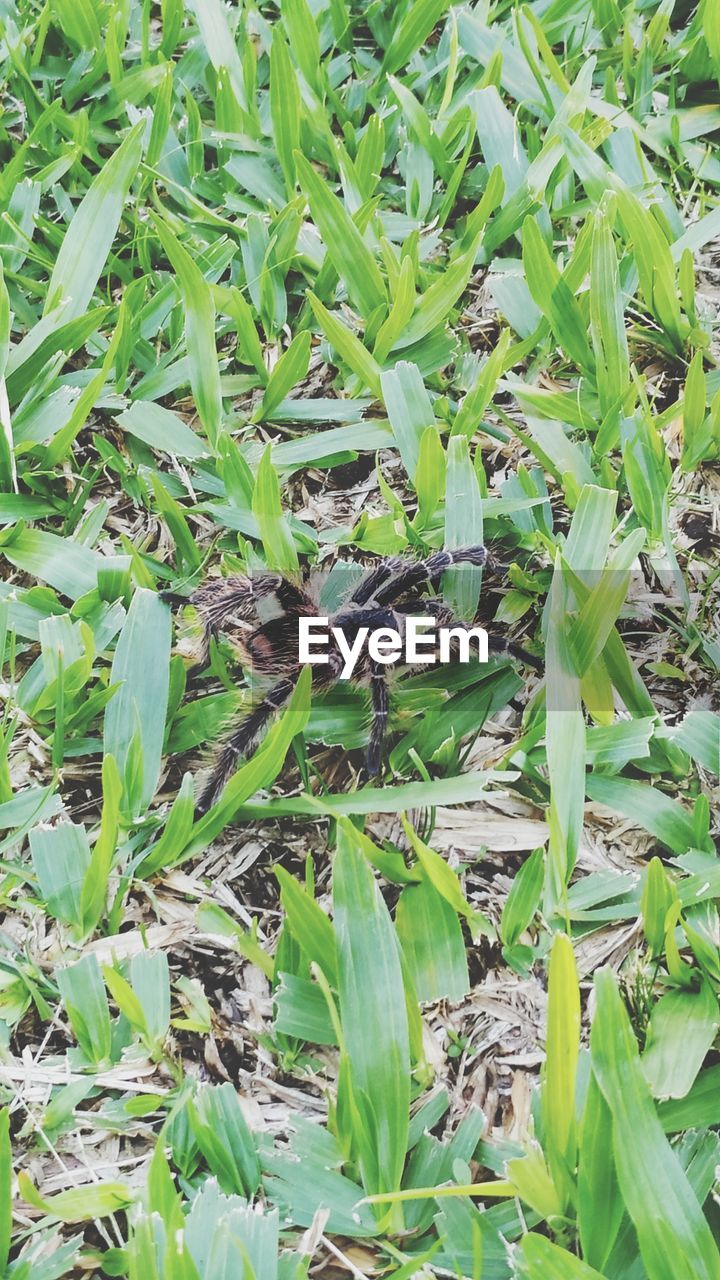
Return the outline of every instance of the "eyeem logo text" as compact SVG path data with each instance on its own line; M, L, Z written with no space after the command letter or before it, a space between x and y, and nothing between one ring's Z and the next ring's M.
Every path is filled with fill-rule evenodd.
M331 644L338 650L344 662L340 679L350 679L365 649L372 663L422 665L456 662L467 663L471 661L471 645L477 648L476 660L483 663L488 662L488 632L480 626L437 627L435 618L424 616L403 616L403 633L392 627L371 628L364 626L355 627L349 640L343 627L329 626L329 617L300 616L299 621L299 660L301 664L329 664Z

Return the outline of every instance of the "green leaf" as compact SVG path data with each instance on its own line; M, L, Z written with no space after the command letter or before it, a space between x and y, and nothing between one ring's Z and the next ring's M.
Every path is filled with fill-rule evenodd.
M210 287L190 254L180 243L166 224L159 217L154 222L158 237L177 276L183 300L184 326L191 385L199 416L212 446L216 445L222 422L222 401L219 366L215 338L215 308Z
M550 831L549 856L549 890L552 901L560 901L575 862L583 819L585 783L585 727L580 698L580 683L573 669L567 645L566 622L569 611L568 585L560 564L556 562L548 600L549 611L546 656L546 695L547 709L546 747L551 789L551 798L548 820Z
M702 708L695 708L686 715L678 729L672 733L672 742L679 746L707 771L715 775L720 774L720 717L708 709Z
M226 68L236 98L242 108L246 110L248 103L244 81L243 66L228 19L228 13L221 0L186 0L195 16L201 38L211 62L217 73Z
M592 799L603 804L643 827L674 852L680 854L691 848L698 847L698 836L694 818L679 802L672 799L657 787L629 779L593 773L586 779L586 793Z
M720 1124L720 1065L702 1069L685 1097L681 1099L662 1102L658 1105L658 1115L665 1133L676 1133L686 1129L704 1129Z
M677 891L658 856L654 856L647 867L641 903L643 927L644 935L652 952L656 957L662 954L666 932L666 921L669 909L678 901Z
M131 985L119 971L107 965L103 965L102 970L104 980L111 995L121 1014L145 1042L149 1037L149 1031L143 1008Z
M553 1218L561 1215L563 1210L563 1202L554 1182L544 1154L538 1143L534 1142L522 1157L512 1159L507 1162L507 1176L517 1195L542 1218Z
M151 484L156 506L159 514L164 520L175 546L177 565L190 573L200 569L201 554L184 513L182 506L173 499L156 473L151 476Z
M384 361L395 344L399 342L406 326L412 316L416 300L414 270L411 257L407 256L402 261L398 277L392 289L392 305L385 321L379 329L373 352L374 358L378 361Z
M70 3L66 0L53 0L52 7L64 33L71 42L78 45L81 49L98 50L102 48L102 37L98 13L92 0L78 0L77 4Z
M339 320L335 314L328 311L312 292L308 291L307 298L313 313L331 345L341 358L360 379L363 387L369 389L377 398L381 398L380 367L370 353L355 335Z
M623 299L612 232L607 215L597 212L593 232L591 271L591 287L589 293L591 325L590 331L597 370L598 390L603 418L614 411L615 422L619 417L619 409L629 384L629 356L623 309Z
M655 1098L684 1098L692 1086L716 1037L720 1022L717 999L708 982L703 980L698 991L669 991L654 1005L649 1024L645 1049L642 1056L643 1072Z
M212 1172L217 1176L220 1187L228 1194L251 1197L259 1187L261 1174L257 1151L238 1094L230 1082L217 1086L206 1085L199 1090L194 1101L189 1104L190 1121L195 1138Z
M64 303L63 318L65 322L81 315L87 310L103 270L118 229L129 190L141 160L145 121L136 124L100 170L74 214L56 259L47 291L43 315L48 316L59 304Z
M160 772L166 710L168 698L171 626L169 609L154 592L139 588L135 593L116 648L110 675L111 682L121 685L109 703L105 715L103 742L104 754L113 756L124 781L124 807L140 813L148 807L154 795ZM136 784L130 773L132 745L138 733L142 751L141 776Z
M688 1280L713 1280L720 1272L720 1256L709 1227L678 1158L665 1137L645 1081L635 1039L617 987L615 976L608 967L595 974L596 1010L591 1033L592 1067L612 1115L613 1150L621 1193L636 1230L642 1258L650 1280L676 1280L679 1266Z
M556 338L567 354L585 373L593 374L595 362L587 337L587 327L578 302L550 255L535 219L528 216L523 224L523 264L529 289L533 299L550 323Z
M111 1024L106 992L97 959L94 954L87 954L75 963L56 971L56 979L73 1031L86 1058L92 1064L99 1065L109 1061L111 1050Z
M452 435L462 434L471 439L480 428L483 416L496 390L499 379L504 371L504 364L511 338L510 330L506 329L501 334L496 345L487 360L480 366L476 380L464 398L455 417L452 428Z
M626 236L632 244L632 250L646 303L676 349L682 351L684 325L678 301L674 266L669 244L655 217L628 188L623 186L616 191L617 208Z
M331 191L300 152L295 152L295 160L299 182L307 196L313 219L319 229L329 256L338 275L346 283L351 299L366 320L376 308L388 304L385 286L376 261L342 202Z
M219 309L231 317L236 328L238 339L238 350L236 358L242 363L250 364L255 368L263 385L267 384L269 377L263 358L263 349L253 317L251 308L239 288L233 286L228 288L216 285L212 292Z
M569 630L569 645L576 671L583 677L587 674L604 650L626 598L630 581L630 568L645 544L646 534L645 529L635 529L612 554L596 585L581 607L576 622Z
M62 538L57 534L34 528L18 526L4 534L0 547L1 554L12 564L53 587L62 594L74 600L96 588L98 568L103 564L103 559L98 552L69 538Z
M113 1182L92 1183L48 1197L40 1196L27 1173L21 1171L18 1176L18 1188L24 1200L42 1213L69 1223L80 1223L123 1212L133 1203L135 1196L130 1187L123 1183Z
M91 863L91 852L84 827L75 823L63 822L54 827L37 827L29 834L31 853L41 893L50 914L79 931L81 926L81 893L83 881Z
M636 415L631 419L624 419L621 425L623 444L623 464L628 490L639 519L645 527L650 537L657 541L662 538L665 520L665 501L671 473L662 438L649 416Z
M578 1226L584 1259L589 1263L603 1270L616 1241L625 1211L624 1204L619 1191L611 1143L612 1115L594 1074L590 1072L580 1133L577 1203Z
M404 349L426 337L434 329L448 320L450 313L464 291L472 274L482 236L481 230L466 251L460 254L440 275L417 300L414 312L400 339L395 345L395 350Z
M207 444L176 414L152 401L135 401L129 408L118 415L116 419L117 425L153 448L177 457L195 459L208 453Z
M323 796L307 795L258 802L243 808L243 816L275 814L279 816L302 815L314 817L322 812L332 816L406 812L417 806L458 804L477 800L492 775L478 770L454 777L441 778L398 785L393 787L364 787L354 792L333 794Z
M546 1059L543 1076L542 1105L546 1152L556 1187L564 1191L566 1202L572 1198L577 1149L575 1105L576 1078L580 1043L580 998L578 980L572 943L565 933L557 933L553 941L548 970L548 1001Z
M502 911L500 933L503 944L507 947L513 947L532 920L540 900L545 874L543 849L539 848L530 854L517 872Z
M319 96L322 92L323 80L319 35L313 12L305 0L281 0L280 8L291 46L302 74L309 87Z
M286 517L283 512L278 477L272 462L271 445L267 445L258 469L252 503L253 513L257 520L269 569L293 570L298 568L299 561L292 534Z
M142 1009L147 1035L147 1049L154 1058L159 1057L170 1028L170 976L167 956L164 952L145 949L132 957L130 964L130 976L132 987Z
M300 137L299 125L301 110L301 97L294 68L281 29L276 25L272 32L272 41L270 53L270 108L273 127L274 144L285 179L287 194L290 199L294 193L296 180L295 151L299 149Z
M273 994L276 1008L275 1027L276 1032L315 1044L324 1045L337 1045L337 1037L329 1012L325 994L318 984L281 971L279 975L279 985Z
M523 1237L521 1275L528 1280L602 1280L602 1273L580 1260L565 1249L553 1243L544 1237L534 1233L530 1233Z
M420 884L407 886L400 895L396 911L396 927L418 999L431 1002L444 998L454 1002L462 1000L469 990L469 978L463 936L456 912L442 894L438 892L429 878L424 877Z
M280 883L282 904L290 930L310 961L320 966L331 986L336 987L338 980L337 948L334 929L328 917L315 901L283 867L277 866L274 871Z
M417 521L422 526L427 524L435 513L445 492L446 483L447 461L437 427L433 425L427 427L421 435L414 481L418 499L418 516Z
M422 867L425 876L456 913L465 916L471 924L474 920L477 914L463 893L458 877L442 856L428 846L418 835L404 816L401 822L407 838Z
M278 407L295 385L304 379L309 367L311 339L309 331L303 331L296 335L289 347L282 355L269 378L260 407L254 416L255 420L260 421L271 418L274 410Z
M333 901L339 965L338 990L343 1037L347 1050L352 1091L359 1114L360 1127L356 1134L363 1183L368 1194L399 1189L408 1141L410 1086L409 1043L399 945L391 920L365 856L354 840L354 829L348 821L339 822L338 845L333 868Z
M406 64L414 53L420 48L449 7L449 0L418 0L407 8L394 30L382 62L382 71L387 74L393 74Z
M415 480L420 450L420 443L426 429L434 424L433 409L420 372L415 364L401 361L391 370L384 371L380 377L381 388L391 426L407 473L411 481Z
M477 473L471 462L468 442L465 436L455 435L449 439L447 451L447 469L445 499L445 547L450 550L475 545L482 545L484 536L483 508ZM443 583L443 590L446 598L462 618L473 619L479 602L482 580L482 570L479 566L459 565L445 573Z
M174 800L160 837L137 867L136 874L142 878L146 878L161 870L171 867L181 856L192 830L194 811L194 792L192 774L186 773L183 777L180 789Z

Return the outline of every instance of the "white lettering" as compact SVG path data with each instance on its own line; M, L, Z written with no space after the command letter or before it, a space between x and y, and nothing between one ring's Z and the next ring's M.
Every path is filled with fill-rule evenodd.
M329 639L327 628L329 619L325 617L314 617L300 616L299 620L299 662L313 664L327 664L329 660L329 655L311 652L310 645L320 645L327 646ZM325 627L324 635L312 635L313 629Z
M398 631L392 628L381 628L371 633L368 646L370 656L373 661L384 663L395 662L402 652L402 640Z
M481 627L462 626L437 628L435 618L409 616L405 619L404 654L403 637L399 631L390 627L381 627L371 631L367 626L358 627L351 644L346 638L343 627L328 628L329 617L300 616L299 621L299 664L329 664L330 657L327 651L331 632L344 663L339 678L351 679L365 644L372 662L386 664L399 661L408 664L432 664L436 662L439 641L439 661L446 664L455 661L466 664L471 661L471 645L477 645L477 660L485 664L489 658L489 643L487 630Z
M435 654L425 653L420 652L420 646L428 647L434 650L436 645L436 634L426 635L418 634L418 628L427 628L433 626L434 619L426 617L407 617L406 622L406 658L408 663L433 664L436 660Z
M448 663L452 661L451 646L454 640L458 642L458 652L455 660L467 664L470 660L470 645L471 639L477 640L478 648L478 662L488 663L488 633L483 627L467 628L440 628L440 663Z
M345 664L340 675L340 679L349 679L355 667L360 652L370 630L366 627L360 627L351 646L347 644L342 628L332 628L333 634L342 655L345 660Z

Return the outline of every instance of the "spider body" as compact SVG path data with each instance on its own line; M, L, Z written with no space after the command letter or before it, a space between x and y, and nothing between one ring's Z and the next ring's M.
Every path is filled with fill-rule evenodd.
M317 618L322 612L311 581L301 585L280 574L268 572L251 577L236 575L204 583L189 597L202 619L204 631L199 663L207 660L211 638L221 630L230 636L243 666L275 681L266 696L232 729L220 749L199 802L200 811L205 811L217 798L240 761L255 747L273 716L289 700L300 671L300 618ZM323 663L313 666L313 689L327 689L341 677L347 659L334 636L341 630L345 646L357 649L351 681L370 686L372 722L366 757L367 772L372 776L379 771L388 716L388 673L403 663L385 658L379 662L360 641L365 634L391 629L404 640L408 618L421 612L438 628L451 627L459 633L472 631L473 624L459 621L441 600L421 595L424 587L437 591L444 571L459 563L480 566L488 563L488 552L482 545L440 552L421 562L388 557L363 575L336 612L328 617L328 642ZM502 637L488 637L489 651L514 655L532 668L540 669L538 659Z

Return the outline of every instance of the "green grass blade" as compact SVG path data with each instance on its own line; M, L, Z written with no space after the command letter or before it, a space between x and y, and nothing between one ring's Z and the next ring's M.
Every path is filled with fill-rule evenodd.
M577 1149L575 1102L576 1080L580 1041L580 996L573 947L567 935L558 933L554 939L550 956L548 976L548 1002L546 1056L542 1094L542 1104L546 1151L556 1187L564 1192L566 1203L572 1198Z
M157 234L177 276L183 298L185 334L190 370L190 379L199 415L212 446L216 444L222 420L222 400L219 368L215 336L215 309L210 288L196 263L161 219L155 220Z
M720 1274L720 1253L679 1160L665 1137L644 1078L637 1046L611 970L604 968L595 976L596 1008L591 1037L592 1068L613 1116L613 1146L618 1179L625 1204L637 1232L641 1254L650 1280L675 1280L680 1272L691 1280L712 1280Z
M295 152L295 160L299 182L308 199L311 212L321 234L328 253L338 274L346 283L351 299L363 317L368 318L377 307L387 305L386 289L376 261L342 202L331 191L300 152Z
M349 1059L353 1093L363 1108L363 1131L357 1135L360 1162L367 1193L399 1190L407 1147L410 1092L410 1072L408 1026L398 941L390 918L364 854L354 841L354 829L346 820L339 825L339 840L333 871L333 899L339 963L339 998L343 1035Z
M169 608L151 591L139 588L134 596L118 642L111 670L111 682L120 684L105 713L103 744L104 752L114 757L124 784L123 807L139 813L148 807L154 795L160 771L169 683L171 629ZM142 775L135 783L129 771L132 744L139 729L142 746Z
M96 288L118 229L129 190L140 164L145 123L138 122L97 175L77 209L66 233L49 282L43 314L48 315L62 302L64 306L63 321L77 317L87 310Z
M421 375L416 365L401 360L392 370L384 371L380 377L382 392L391 426L406 470L411 481L415 479L419 456L421 439L427 427L434 425L434 417L431 403Z

